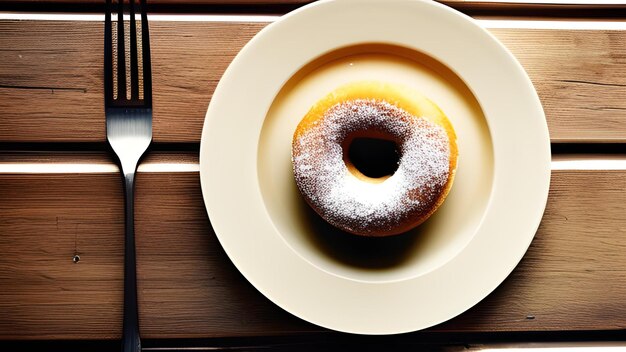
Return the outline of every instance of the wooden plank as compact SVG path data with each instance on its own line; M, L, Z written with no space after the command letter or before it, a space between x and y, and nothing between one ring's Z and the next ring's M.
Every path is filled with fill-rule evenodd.
M498 0L436 0L439 2L455 8L459 7L465 9L484 9L507 10L518 8L556 7L561 8L575 7L588 9L601 8L622 8L626 5L626 1L601 2L589 0L585 2L581 1L566 1L558 3L554 1L543 1L531 0L526 2ZM192 8L196 5L242 5L255 6L278 5L302 5L315 1L313 0L187 0L183 1L177 0L149 0L149 5L180 5L181 3ZM101 4L102 0L5 0L5 3L12 4L30 4L34 5L51 4ZM127 2L130 0L123 0Z
M571 11L587 10L585 11L596 10L618 10L626 8L626 1L563 1L532 0L524 1L488 0L436 0L439 2L461 11L474 13L487 11L494 14L496 13L505 14L517 13L524 11L532 15L529 11L535 11L535 15L542 13L539 11L552 10L564 11L571 15ZM586 15L590 15L589 11Z
M626 290L622 290L626 282L626 267L621 258L626 247L626 217L626 203L620 199L626 195L626 171L622 170L561 170L553 171L548 203L538 232L526 255L518 266L500 287L481 303L456 319L444 325L445 329L481 331L582 330L626 329L626 320L618 317L626 313Z
M6 142L71 141L101 141L105 139L102 91L102 22L28 20L27 21L1 20L0 25L0 97L0 140ZM626 105L623 98L626 94L626 30L597 30L494 28L492 32L515 54L529 74L544 105L553 142L626 142ZM154 80L154 140L160 142L197 142L200 137L204 116L213 91L224 70L243 45L266 24L262 23L152 21L151 28Z
M547 119L552 142L585 142L589 141L604 142L608 141L621 142L626 141L626 102L623 98L626 93L626 70L622 70L626 56L626 31L581 30L509 29L491 29L491 32L509 48L527 71L541 99Z
M189 6L200 5L237 5L256 6L279 5L300 5L315 1L313 0L186 0L182 1L178 0L148 0L147 2L150 6L159 5L185 5ZM81 4L94 5L102 5L103 1L101 0L4 0L5 6L19 4L43 5L46 4L64 4L77 5ZM127 3L131 0L123 0Z
M120 333L122 293L123 203L121 180L114 167L107 171L96 168L110 165L106 154L93 153L90 157L80 156L74 162L83 165L95 165L94 172L48 173L44 169L26 174L6 173L6 165L69 163L70 157L15 155L2 157L0 180L0 339L101 339L118 338ZM533 244L516 270L493 294L466 313L429 331L434 332L597 330L626 328L626 258L622 255L626 244L626 170L554 170L546 214ZM147 157L137 178L136 222L141 330L144 338L194 338L281 335L324 331L284 312L257 292L238 272L222 250L211 228L203 203L197 171L183 171L171 162L180 159L184 164L197 165L195 154L176 155L160 154ZM75 254L81 255L78 264L71 261Z
M4 62L0 67L0 141L105 141L102 57L103 22L0 21L0 62ZM265 25L257 23L203 23L155 22L151 24L153 72L154 126L154 141L195 141L199 139L203 118L212 93L221 75L243 44Z
M5 338L113 338L119 335L117 327L121 322L122 276L122 259L123 243L114 236L123 232L123 215L117 213L123 209L123 194L117 178L110 174L74 175L57 175L41 174L28 176L16 175L2 175L0 183L0 234L0 251L2 255L0 267L0 337ZM72 259L76 252L82 257L76 265Z
M0 254L0 339L97 339L118 338L121 330L123 223L123 196L120 176L112 172L104 172L75 174L0 174ZM259 295L240 275L224 255L210 227L200 194L198 174L194 173L141 173L137 178L136 222L138 266L142 334L146 337L167 337L166 329L174 336L197 335L197 328L188 329L190 324L200 324L204 336L225 336L258 335L275 332L284 333L310 327L280 310ZM102 166L106 156L96 156L93 164ZM193 314L178 307L183 306L201 308ZM76 253L81 257L77 264L72 259ZM158 191L162 186L170 190L164 193Z

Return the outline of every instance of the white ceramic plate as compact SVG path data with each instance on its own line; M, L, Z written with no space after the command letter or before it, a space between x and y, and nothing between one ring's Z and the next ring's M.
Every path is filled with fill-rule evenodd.
M285 310L305 320L334 330L365 334L390 334L414 331L441 323L467 310L493 291L517 265L531 242L545 208L550 180L550 145L545 117L533 86L519 63L497 40L468 17L438 3L427 1L320 1L290 13L261 31L242 49L223 76L210 103L203 130L200 159L202 190L210 220L223 248L239 270L260 292ZM456 179L448 199L432 218L411 233L387 239L368 239L341 234L316 216L301 199L292 177L290 155L291 137L298 122L314 102L343 83L357 80L379 80L405 85L422 92L440 106L455 126L460 154Z

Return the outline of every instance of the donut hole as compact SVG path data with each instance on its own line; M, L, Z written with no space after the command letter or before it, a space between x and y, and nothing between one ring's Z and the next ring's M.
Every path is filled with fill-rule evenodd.
M349 140L344 148L344 161L351 172L359 178L375 182L381 182L393 175L398 168L400 157L399 148L395 141L386 138L366 137L357 137Z

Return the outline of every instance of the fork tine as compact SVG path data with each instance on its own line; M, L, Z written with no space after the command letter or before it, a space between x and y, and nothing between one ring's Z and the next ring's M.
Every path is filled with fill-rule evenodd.
M124 29L123 10L123 6L124 0L118 0L118 4L117 41L118 48L117 51L117 57L118 61L117 68L117 74L118 90L117 99L120 101L126 100L126 81L125 60L124 37Z
M138 69L137 46L136 28L134 4L134 0L130 0L130 58L131 62L130 66L131 74L131 100L137 100L139 97L139 88Z
M141 16L142 45L143 73L143 82L144 100L144 104L151 107L152 103L152 93L151 70L149 31L147 16L146 4L146 0L140 0Z
M113 98L113 79L112 46L113 45L112 40L111 15L111 0L106 0L105 25L104 63L104 80L105 98L105 102L106 106L110 106L112 102Z

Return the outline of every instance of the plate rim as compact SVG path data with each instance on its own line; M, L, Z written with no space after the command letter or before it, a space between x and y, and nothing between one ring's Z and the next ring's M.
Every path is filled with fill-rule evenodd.
M211 152L209 141L220 140L219 131L221 126L232 130L232 126L215 116L222 116L234 108L223 102L233 100L229 97L251 77L241 77L244 67L260 57L267 59L268 52L260 55L268 44L276 41L276 37L284 39L284 31L294 31L290 35L303 35L301 26L314 24L327 11L340 12L355 4L351 1L336 1L328 0L309 4L282 17L259 32L240 52L227 69L215 90L204 121L200 150L200 175L203 198L216 235L230 259L247 280L269 299L285 310L305 320L324 327L345 332L364 334L390 334L410 332L432 326L452 318L473 306L494 290L515 268L533 239L545 209L550 181L550 142L545 116L535 89L522 67L509 51L491 34L467 16L439 3L416 0L406 1L386 1L374 0L360 1L358 9L352 8L352 17L338 19L336 14L331 20L358 23L364 20L357 16L372 16L371 10L385 4L385 15L397 11L420 10L446 18L456 26L472 28L473 38L483 44L490 44L500 63L505 63L519 86L521 101L532 104L530 109L535 136L532 140L537 143L531 152L538 153L534 159L527 160L522 157L522 164L537 167L528 174L537 193L530 205L535 208L533 214L525 214L529 222L524 227L525 235L515 248L502 248L513 255L504 267L494 270L495 279L485 280L470 286L471 299L457 297L449 293L444 296L452 306L432 313L430 318L421 316L392 324L363 324L343 318L332 312L313 312L312 310L331 306L338 309L351 303L346 301L348 297L340 291L336 297L323 297L323 304L310 302L311 294L282 283L277 277L309 287L316 285L335 287L354 291L354 286L377 293L385 292L396 298L396 293L385 287L407 287L393 283L359 282L347 283L344 279L325 272L320 275L319 269L308 262L297 264L301 256L283 251L292 249L283 242L283 250L275 239L268 237L255 245L271 245L267 250L284 257L277 257L272 261L280 261L280 265L256 257L253 263L246 262L245 255L254 255L250 248L253 244L238 244L229 237L236 236L241 227L234 231L227 223L233 221L224 208L234 210L240 208L224 190L225 176L210 172L214 166L222 173L226 170L238 170L239 165L231 160L220 160L220 155ZM466 80L470 68L450 64L450 57L446 57L448 49L444 48L435 53L429 50L424 51L446 65L465 82L483 109L492 138L494 153L494 182L492 194L512 180L502 179L502 167L516 167L506 160L506 151L518 156L516 148L494 135L492 120L495 113L484 111L485 106L490 107L494 98L485 96L484 92L472 89L480 82ZM453 261L458 265L454 266L446 264L428 275L412 279L439 284L444 280L450 289L462 287L458 284L466 279L459 279L453 284L449 283L448 275L456 275L460 263L484 260L476 257L476 251L490 247L483 237L477 242L474 238ZM282 67L268 90L257 99L265 101L272 96L267 109L283 85L297 70L316 58L311 56L304 62L302 54L291 67ZM255 209L257 225L268 231L277 231L263 212L261 193L246 185L238 194L252 203L246 209ZM340 43L336 40L330 43L314 42L310 45L331 51L347 43L355 45L371 39L372 34L367 38L357 35L349 36ZM243 153L243 167L249 171L252 162L253 180L257 178L257 152L250 156L248 149L236 147L236 151ZM369 307L364 314L354 307L342 311L344 315L357 312L368 321L378 315L385 315L384 307ZM254 129L258 129L257 138L267 111L255 113L263 117L246 126L246 136L254 136ZM386 43L408 47L414 50L425 50L395 39ZM432 304L438 297L422 293L421 298ZM493 194L486 208L486 212L493 211ZM284 269L284 263L294 264L297 268ZM298 295L307 295L309 301L298 300ZM508 204L504 199L496 199L497 204ZM249 149L251 144L258 145L258 139L245 145ZM475 267L485 268L485 263L480 264ZM311 282L303 282L300 278L304 277ZM481 223L479 230L486 231ZM402 312L396 307L393 312ZM468 253L474 253L468 260ZM318 56L325 54L319 51ZM246 191L252 192L243 196ZM365 296L373 297L371 293Z

